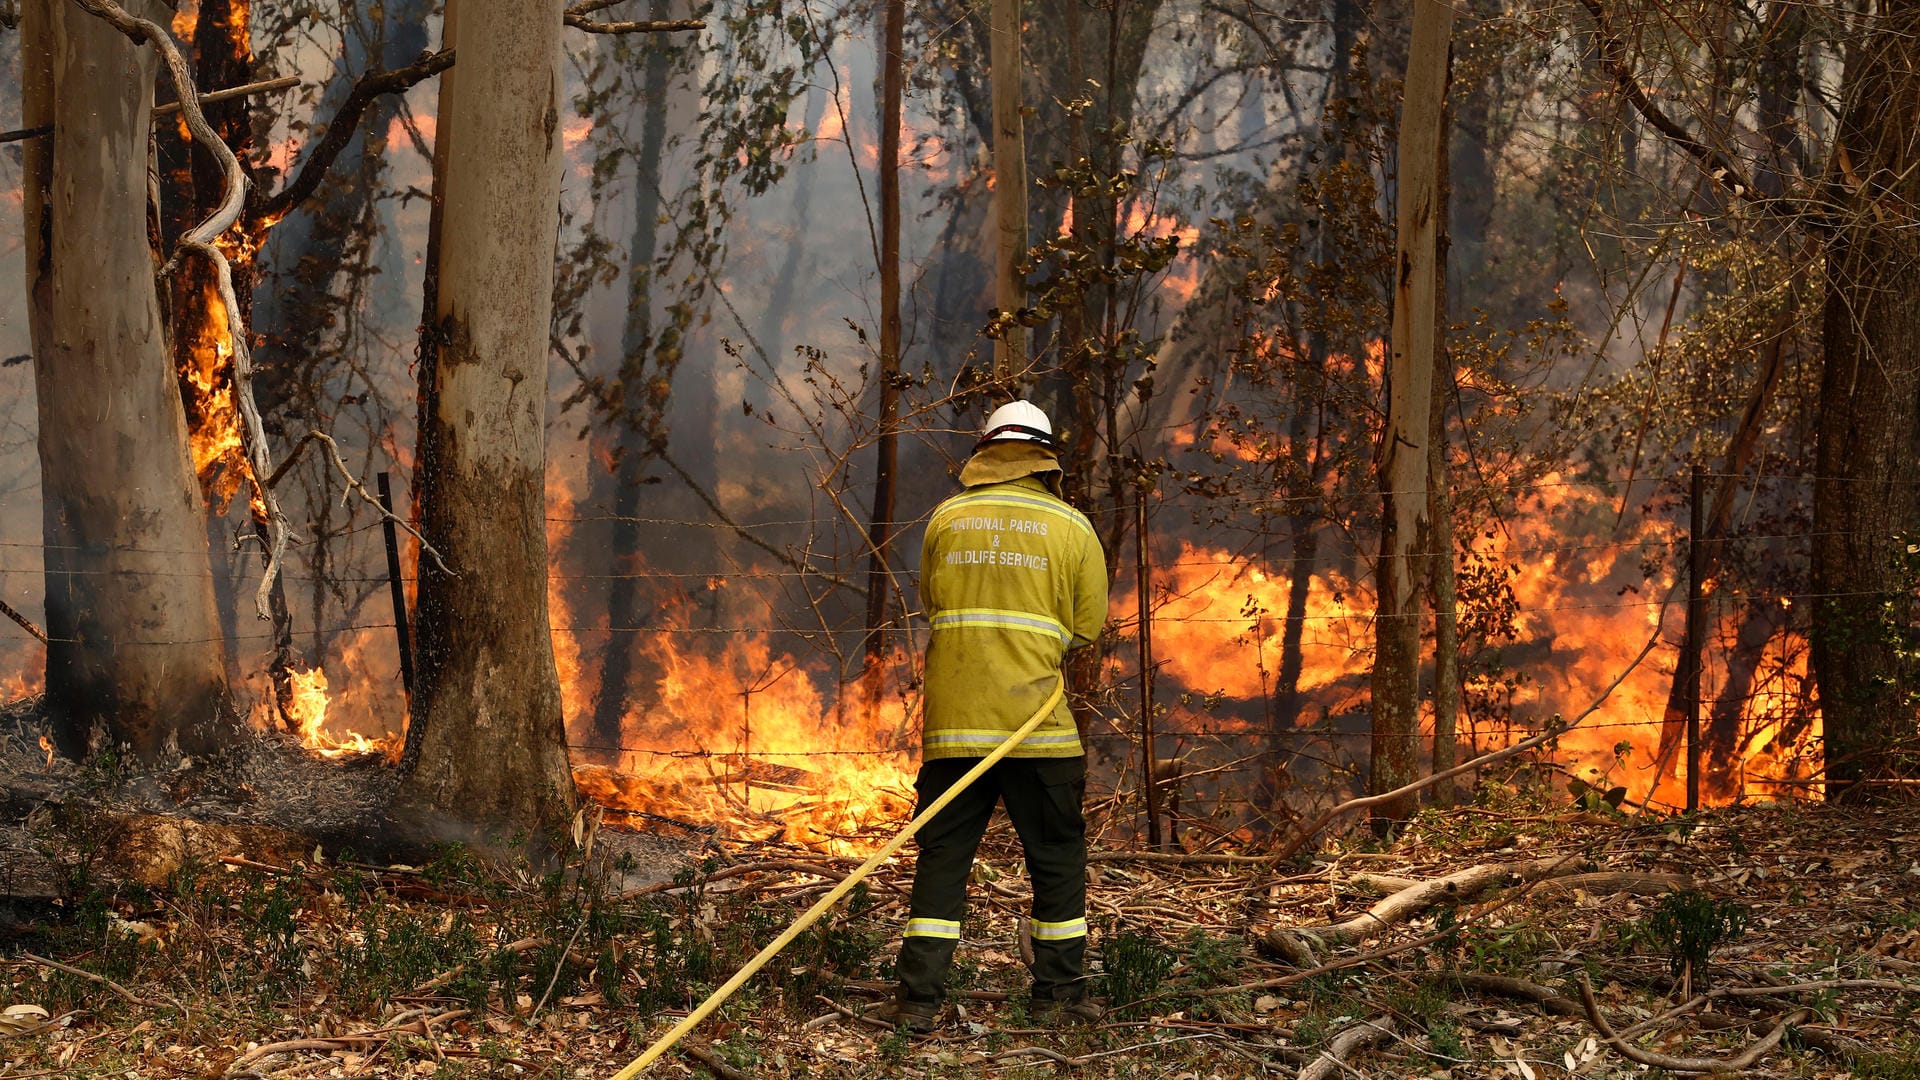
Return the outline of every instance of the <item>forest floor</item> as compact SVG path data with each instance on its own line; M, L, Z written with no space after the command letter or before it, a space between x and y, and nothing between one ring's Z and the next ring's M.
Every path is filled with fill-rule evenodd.
M1102 1024L1057 1031L1032 1026L1018 936L1029 890L1010 830L997 825L977 867L952 1004L935 1036L910 1036L862 1015L885 998L912 865L900 859L857 888L827 929L811 931L649 1074L654 1076L997 1077L1453 1077L1654 1076L1718 1070L1751 1076L1920 1078L1920 808L1795 805L1719 809L1690 818L1638 817L1571 804L1565 791L1483 783L1472 806L1423 812L1391 845L1348 838L1276 866L1248 856L1096 853L1091 874L1092 967L1110 1011ZM112 880L85 856L105 809L71 805L50 819L40 849L63 866L63 896L11 902L0 914L0 1078L610 1077L854 865L820 853L734 845L682 858L665 845L604 844L566 872L537 875L450 848L426 865L385 865L337 851L268 854L241 848L174 866L163 885Z

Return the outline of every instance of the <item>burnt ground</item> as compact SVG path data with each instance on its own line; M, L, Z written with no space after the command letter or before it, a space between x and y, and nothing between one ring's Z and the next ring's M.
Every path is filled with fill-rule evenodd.
M1920 1078L1920 808L1793 805L1721 809L1683 820L1571 806L1564 790L1483 783L1472 806L1424 813L1391 845L1349 837L1277 867L1247 855L1098 852L1090 876L1095 984L1112 1008L1103 1023L1059 1032L1032 1026L1017 933L1029 890L1009 830L996 826L977 869L953 1003L934 1037L913 1037L862 1017L885 996L912 864L898 859L857 890L825 931L811 931L648 1075L880 1077L1375 1077L1516 1078L1686 1075L1716 1069L1753 1077ZM609 1077L848 871L853 861L794 849L720 844L669 878L647 886L630 843L656 853L679 842L603 832L570 872L540 875L447 848L426 863L274 857L241 846L182 866L157 887L69 874L64 895L0 931L0 1077ZM26 766L14 745L0 767Z
M290 735L252 730L237 745L214 756L181 760L170 767L146 768L112 761L84 766L50 753L41 741L49 732L38 696L0 706L0 862L0 899L48 900L62 896L77 861L88 862L87 872L106 879L162 885L186 863L246 851L266 861L307 855L316 848L353 861L415 863L430 860L434 848L387 814L399 782L389 762L379 753L326 759L303 748ZM635 858L629 886L663 879L687 861L688 838L632 834L614 840Z

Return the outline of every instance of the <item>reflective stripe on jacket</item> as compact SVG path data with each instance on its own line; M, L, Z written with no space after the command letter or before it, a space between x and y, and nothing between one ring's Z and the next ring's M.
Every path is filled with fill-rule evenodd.
M1107 615L1107 579L1103 553L1088 519L1051 493L1037 477L974 486L940 504L929 522L922 548L920 600L932 626L926 664L923 757L928 759L984 756L1026 721L1052 692L1067 650L1094 642ZM1083 753L1071 713L1063 699L1052 715L1011 754L1016 757L1071 757Z

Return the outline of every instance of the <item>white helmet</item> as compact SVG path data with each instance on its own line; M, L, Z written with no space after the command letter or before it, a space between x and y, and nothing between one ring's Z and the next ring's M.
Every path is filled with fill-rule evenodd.
M988 417L982 437L977 445L983 447L994 442L1019 441L1033 441L1050 448L1055 445L1050 421L1043 410L1026 400L1017 400L999 407Z

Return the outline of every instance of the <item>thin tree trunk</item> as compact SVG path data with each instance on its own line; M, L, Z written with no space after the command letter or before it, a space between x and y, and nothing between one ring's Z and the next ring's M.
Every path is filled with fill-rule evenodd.
M173 748L196 754L222 746L237 730L228 704L222 644L182 404L167 353L148 240L146 164L157 55L75 5L37 1L26 5L23 18L24 118L27 125L54 124L52 136L27 142L24 169L27 273L37 399L46 551L49 704L59 745L68 755L83 755L97 732L151 761ZM132 10L165 21L164 8L148 1Z
M1814 510L1812 659L1825 727L1829 797L1846 797L1859 780L1920 775L1920 754L1915 751L1915 696L1920 693L1920 668L1911 657L1914 583L1902 564L1920 521L1920 485L1914 484L1914 464L1920 453L1920 243L1911 223L1920 199L1920 150L1913 139L1920 111L1920 5L1888 0L1876 4L1871 31L1851 49L1828 197L1843 222L1828 241L1825 345Z
M893 589L887 552L894 525L901 337L900 290L900 194L899 171L901 115L904 90L904 0L888 0L885 6L879 174L881 212L879 273L881 289L880 392L874 500L871 513L865 654L868 670L878 670L886 653L885 628Z
M645 531L639 521L648 468L666 444L665 420L672 369L655 368L652 284L659 243L660 190L667 131L667 95L672 76L672 42L652 36L640 45L645 51L641 106L643 113L634 177L633 232L629 245L626 311L622 333L617 414L611 418L615 445L609 537L614 577L607 586L608 636L594 708L595 743L604 746L621 746L622 725L635 688L637 663L642 677L654 675L637 652L642 636L635 631L650 625L654 609L643 597ZM654 4L653 18L666 17L667 3Z
M1005 381L1025 371L1027 364L1027 331L1014 316L1027 306L1025 276L1019 268L1028 253L1027 184L1022 108L1022 0L991 0L991 88L994 135L992 157L997 230L996 302L1004 324L995 341L994 377Z
M1429 467L1429 508L1431 543L1431 587L1435 624L1432 702L1433 710L1432 772L1439 773L1452 769L1457 762L1456 727L1462 693L1460 678L1453 508L1447 454L1446 412L1453 380L1446 349L1437 349L1435 378L1439 385L1432 397L1432 420ZM1433 802L1443 806L1452 804L1453 785L1445 782L1433 789Z
M441 77L435 153L435 199L429 241L435 273L422 345L419 490L422 533L446 557L457 578L421 559L416 632L418 670L405 758L406 805L426 833L486 843L522 829L541 850L564 828L578 803L568 768L559 685L550 637L543 482L546 373L562 157L559 133L562 99L561 0L453 0L445 17L444 39L460 56L460 65Z
M1421 626L1420 602L1431 540L1427 491L1432 380L1444 302L1440 260L1444 211L1440 197L1446 87L1452 8L1441 0L1415 0L1398 149L1397 269L1393 317L1388 416L1380 462L1383 502L1381 555L1377 571L1376 655L1373 678L1370 791L1384 794L1416 779ZM1379 831L1409 815L1412 798L1381 806L1373 818Z
M1754 683L1777 626L1778 605L1768 600L1750 599L1743 607L1734 643L1728 655L1728 673L1714 702L1704 737L1702 789L1721 798L1738 797L1742 787L1739 772L1743 707L1751 695Z
M1786 309L1776 317L1762 351L1762 365L1744 410L1727 445L1709 513L1705 535L1698 539L1702 546L1702 577L1709 581L1717 575L1721 550L1730 530L1740 479L1756 454L1766 418L1785 367L1785 344L1796 313ZM1661 764L1654 783L1676 776L1681 755L1677 751L1685 732L1692 684L1682 663L1674 674L1664 712L1662 732L1653 759ZM1696 654L1683 642L1683 656ZM1698 632L1707 633L1708 627L1697 627Z

